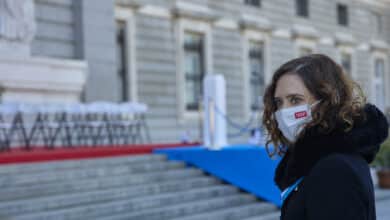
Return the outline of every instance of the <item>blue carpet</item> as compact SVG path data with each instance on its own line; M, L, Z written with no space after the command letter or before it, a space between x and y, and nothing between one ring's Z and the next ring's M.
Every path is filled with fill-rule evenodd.
M260 198L270 202L280 207L281 203L280 192L273 180L275 169L281 158L271 159L268 155L264 147L249 145L231 145L233 146L226 147L218 151L212 151L202 146L173 148L165 149L156 149L152 152L159 154L166 154L169 160L174 160L183 161L190 165L198 168L231 184Z

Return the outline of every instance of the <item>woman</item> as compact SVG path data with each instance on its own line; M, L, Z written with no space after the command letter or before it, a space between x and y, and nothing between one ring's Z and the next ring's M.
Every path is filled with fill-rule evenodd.
M291 60L284 64L274 73L271 84L267 87L264 97L264 113L263 122L271 138L267 143L267 150L271 142L276 146L273 156L276 152L283 157L275 172L275 182L282 192L281 220L369 220L376 219L375 202L373 185L368 164L373 161L381 143L388 137L388 124L385 117L381 111L373 105L365 103L365 99L359 87L343 72L341 67L328 57L319 53Z

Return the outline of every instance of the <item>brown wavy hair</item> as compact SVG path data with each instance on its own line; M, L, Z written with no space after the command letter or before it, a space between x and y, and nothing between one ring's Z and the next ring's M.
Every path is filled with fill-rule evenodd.
M294 145L290 143L284 137L279 129L274 114L277 109L274 99L276 84L281 77L286 74L297 74L314 98L322 101L313 109L312 116L313 120L306 125L298 138L304 135L306 129L316 126L320 133L327 134L336 130L347 132L352 129L356 120L364 120L365 116L363 108L366 103L366 99L359 85L355 82L343 71L342 67L327 56L322 54L313 54L291 60L279 67L274 74L271 82L267 87L263 99L264 104L263 123L268 133L268 138L266 144L267 151L272 158L275 154L282 155L286 152L286 147L290 147ZM269 151L271 142L275 146L273 152Z

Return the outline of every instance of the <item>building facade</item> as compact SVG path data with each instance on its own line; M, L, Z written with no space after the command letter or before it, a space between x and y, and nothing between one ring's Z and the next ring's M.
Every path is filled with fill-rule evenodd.
M390 32L390 1L385 0L233 0L42 0L35 0L35 14L37 25L37 32L32 44L32 55L37 56L82 60L87 62L89 72L82 99L87 102L98 100L119 101L136 101L145 103L150 107L147 116L153 142L177 141L186 131L192 140L201 140L201 118L199 101L202 96L202 80L205 74L224 74L227 87L227 114L230 120L243 126L260 111L262 94L275 69L287 60L309 53L324 53L333 58L343 66L348 74L361 85L369 100L385 111L390 105L390 77L389 54ZM247 139L247 135L241 136L237 126L229 126L230 143L241 142ZM254 124L259 123L255 118Z

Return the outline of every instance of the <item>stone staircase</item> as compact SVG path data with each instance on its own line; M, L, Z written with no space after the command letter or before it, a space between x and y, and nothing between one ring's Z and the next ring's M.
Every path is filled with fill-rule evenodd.
M19 220L73 220L162 220L166 219L179 220L256 220L279 220L279 212L276 207L271 204L261 201L255 197L202 172L201 170L187 166L181 162L168 161L164 155L143 155L139 156L116 157L96 159L53 162L0 166L0 220L6 219Z
M390 190L388 189L382 189L376 188L375 191L376 206L377 220L386 220L390 219Z

